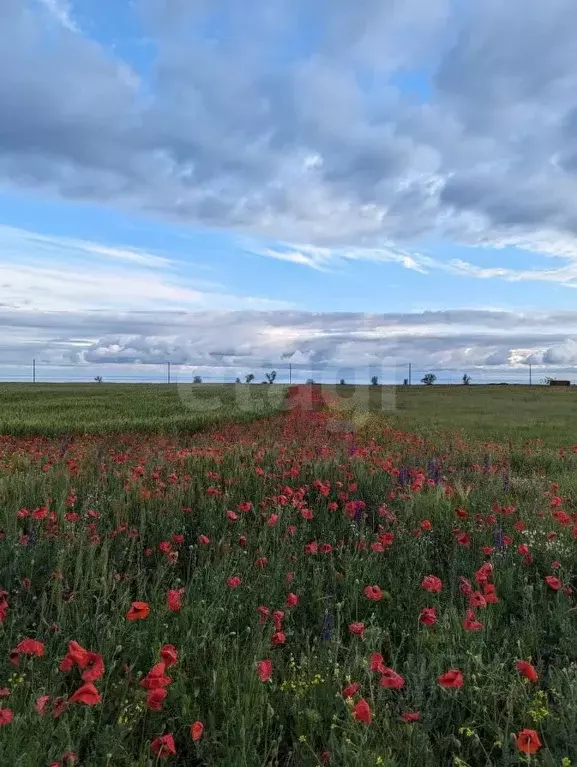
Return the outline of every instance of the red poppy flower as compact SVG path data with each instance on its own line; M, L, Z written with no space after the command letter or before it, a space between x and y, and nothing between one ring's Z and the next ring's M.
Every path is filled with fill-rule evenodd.
M421 586L423 589L432 593L436 592L440 592L442 589L442 581L437 577L433 575L429 575L424 577L421 583Z
M516 743L518 750L526 754L536 754L542 744L536 731L531 729L524 729L517 735Z
M352 698L360 689L360 683L354 682L349 684L343 689L342 694L343 698L347 699L348 698Z
M538 675L536 670L532 664L524 660L520 660L516 662L516 668L518 672L529 680L533 682L538 681Z
M13 710L5 708L0 708L0 726L4 726L10 724L13 720Z
M198 541L200 545L206 545L210 544L210 538L205 535L201 535L198 537Z
M399 689L405 685L405 679L400 675L392 669L387 667L382 671L382 675L380 679L380 685L387 688L392 689Z
M561 586L561 583L560 579L553 575L545 576L545 581L550 588L555 591L559 590Z
M362 638L365 630L365 624L361 622L354 622L349 625L349 632L353 634Z
M481 585L487 582L489 578L492 574L494 569L492 563L486 561L477 571L475 574L475 579L478 584Z
M126 619L130 621L145 619L149 616L150 610L148 603L140 601L136 601L132 603L130 608L126 615Z
M229 578L228 578L226 582L229 587L232 588L236 588L241 585L242 582L240 577L238 576L233 576Z
M495 592L495 584L486 583L483 587L484 595L485 600L487 604L496 604L500 601Z
M379 653L375 652L371 654L370 659L369 667L371 672L383 672L385 668L383 656Z
M257 669L260 681L262 682L266 682L270 681L272 677L272 673L273 669L271 660L266 659L258 662L257 665Z
M89 682L86 682L77 690L73 694L69 699L69 703L82 703L89 706L95 705L101 702L101 697L93 683Z
M428 608L424 607L426 608L422 608L419 618L420 623L424 625L430 626L436 624L437 620L436 608Z
M176 648L172 645L168 644L162 647L160 651L160 655L166 666L167 669L174 665L178 662L178 656Z
M203 723L199 721L195 721L191 726L190 730L192 739L194 742L198 741L201 737L204 731L204 727Z
M487 604L486 599L482 593L478 591L473 591L469 596L469 607L485 608Z
M35 703L35 711L41 716L45 715L45 710L50 700L50 696L45 695L38 698Z
M26 638L19 643L17 647L10 652L10 660L15 665L19 665L20 655L32 655L38 657L42 657L44 654L44 644L34 639Z
M377 601L381 600L383 595L382 591L378 585L371 585L373 586L368 586L364 589L364 593L367 598L373 601Z
M418 721L420 718L420 712L406 712L401 714L401 717L405 722L410 723Z
M85 667L86 669L82 675L82 679L87 682L93 682L101 678L105 672L105 667L101 654L89 651L87 655Z
M467 631L473 632L481 630L484 628L484 624L477 620L474 612L472 609L468 609L465 618L463 622L463 628Z
M271 644L275 647L284 645L286 641L286 635L282 631L278 631L273 634L271 640Z
M148 709L156 711L162 710L162 706L167 695L167 690L163 688L157 688L148 691L147 696L147 705Z
M357 702L353 708L353 715L354 719L368 725L372 722L372 717L370 707L368 703L365 699L361 699L361 700Z
M286 599L286 603L285 603L287 608L290 608L298 605L299 601L299 597L295 594L293 593L289 593Z
M471 540L468 534L464 531L459 530L455 532L455 539L457 543L463 546L470 546Z
M182 596L185 590L183 587L179 589L172 589L168 591L167 596L167 605L168 609L172 612L179 612L182 607Z
M452 669L437 677L437 682L441 687L448 688L459 688L463 686L464 682L462 672L458 669Z
M154 754L159 758L167 758L171 755L176 755L176 749L173 737L170 733L156 738L151 744L151 748Z
M140 686L148 690L162 688L172 683L172 679L165 675L166 666L164 660L154 665L148 673L140 682Z

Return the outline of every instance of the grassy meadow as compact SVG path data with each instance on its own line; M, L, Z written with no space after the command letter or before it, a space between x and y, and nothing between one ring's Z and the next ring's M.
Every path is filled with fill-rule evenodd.
M220 384L78 384L18 384L0 383L0 434L57 436L67 434L107 434L131 431L154 433L180 433L193 432L227 419L246 420L275 412L283 405L286 388L279 386Z
M200 767L295 767L379 765L390 767L477 767L530 764L552 767L577 765L577 464L574 391L539 387L326 387L322 389L273 386L168 386L3 384L0 447L0 764L15 767L148 767L161 764Z
M287 386L252 384L20 384L0 383L0 434L57 436L69 434L103 434L136 431L155 433L188 433L231 419L246 421L271 414L284 407ZM561 447L577 440L577 387L553 388L542 386L414 386L408 387L323 385L322 392L345 411L369 412L405 428L433 434L462 432L466 436L482 440L512 440L516 445L525 441L541 440L547 445Z

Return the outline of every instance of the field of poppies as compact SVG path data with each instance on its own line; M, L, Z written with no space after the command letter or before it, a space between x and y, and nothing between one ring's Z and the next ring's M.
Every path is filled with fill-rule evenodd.
M492 438L438 427L438 412L432 410L430 428L419 428L401 412L344 413L317 387L292 387L285 407L250 421L223 420L195 433L78 433L65 438L14 431L0 439L0 764L12 767L130 767L160 764L241 767L370 766L577 765L577 446L529 439Z

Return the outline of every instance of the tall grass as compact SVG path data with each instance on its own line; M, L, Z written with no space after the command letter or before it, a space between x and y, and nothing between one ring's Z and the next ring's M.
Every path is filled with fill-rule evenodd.
M479 441L429 429L427 435L400 428L399 416L373 414L354 435L333 427L340 413L322 406L309 409L293 407L247 423L228 422L195 434L77 436L72 440L9 436L0 441L0 593L0 720L13 719L0 728L0 764L28 767L71 763L123 767L160 764L158 736L172 735L176 753L167 756L167 764L246 767L257 765L379 765L419 767L536 764L551 766L577 763L577 674L575 505L577 454L548 446ZM69 702L87 668L59 668L72 640L101 657L106 669L94 682L100 701ZM156 711L140 682L160 659L163 645L174 646L178 661L166 669L166 696ZM462 671L463 687L443 689L437 679L452 668ZM43 643L43 655L10 654L26 638ZM521 731L532 730L542 743L530 757L522 749ZM133 601L146 602L150 613L140 621L126 619ZM522 659L536 667L537 681L529 681L515 666ZM271 680L260 681L258 661L271 660ZM430 574L441 580L440 592L425 589ZM384 686L383 680L395 679L390 670L403 677L400 688ZM203 735L193 741L190 725L202 721ZM359 720L364 699L371 713L371 723ZM424 608L435 608L436 621L423 623ZM376 601L366 596L368 586L378 586ZM465 578L476 595L466 595Z

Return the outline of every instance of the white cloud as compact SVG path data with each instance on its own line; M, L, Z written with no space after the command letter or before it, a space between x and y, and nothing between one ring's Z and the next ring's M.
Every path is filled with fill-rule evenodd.
M547 349L543 355L543 364L560 365L577 365L577 341L574 339L566 339L563 343L557 344Z
M40 235L24 230L0 226L0 246L3 256L0 266L0 303L13 307L39 311L65 311L106 310L115 311L217 309L268 309L287 307L287 302L269 300L265 297L235 295L219 284L208 282L194 275L194 265L187 266L165 255L90 241Z
M426 274L432 269L449 268L441 262L417 251L411 252L390 244L384 246L368 248L358 247L334 248L292 243L279 243L273 247L267 247L245 240L241 242L246 253L253 254L306 266L319 271L328 271L333 267L347 261L366 261L376 263L397 263L410 270Z
M496 376L516 370L523 377L529 362L543 369L577 367L577 312L521 314L516 312L469 310L387 314L341 313L312 313L292 310L262 311L157 311L88 311L79 309L64 311L13 310L0 306L0 377L9 365L29 365L32 358L63 375L88 375L106 369L106 376L155 375L168 360L185 370L193 367L210 375L233 378L240 373L275 368L285 371L291 363L294 373L333 381L357 371L358 380L368 381L373 366L394 376L412 361L414 374L428 369L471 373L475 377Z
M301 244L281 243L273 247L265 247L255 244L244 244L245 252L309 267L318 271L328 271L346 261L366 261L376 263L397 263L409 270L425 274L438 271L465 278L486 280L493 279L501 279L510 282L530 281L555 283L572 288L577 287L577 240L574 252L571 237L559 240L541 240L543 247L543 254L565 260L566 266L544 269L518 269L506 267L485 267L460 259L444 260L438 257L434 258L416 250L411 252L391 244L379 247L362 247L332 248ZM502 248L508 245L529 252L529 243L533 248L535 244L522 238L512 237L498 241L498 246Z
M448 0L409 0L402 2L334 0L311 14L309 4L295 0L217 0L213 3L141 0L133 4L135 23L140 20L151 39L150 79L143 79L112 49L80 32L61 35L56 46L44 46L47 11L64 27L76 29L67 0L42 0L43 12L33 12L23 0L2 0L0 11L3 45L0 51L0 182L6 186L31 189L62 198L115 206L188 224L226 227L271 239L332 248L381 248L383 243L405 244L425 235L472 244L511 243L573 258L577 224L573 202L577 188L577 153L574 146L577 113L576 26L567 22L574 10L572 0L518 0L457 4ZM272 256L325 269L326 261L296 248ZM229 34L214 33L210 40L198 32L211 15L224 17ZM294 37L306 27L316 49L300 53Z
M79 29L72 16L71 4L69 0L39 0L40 2L57 22L70 31L78 33Z

